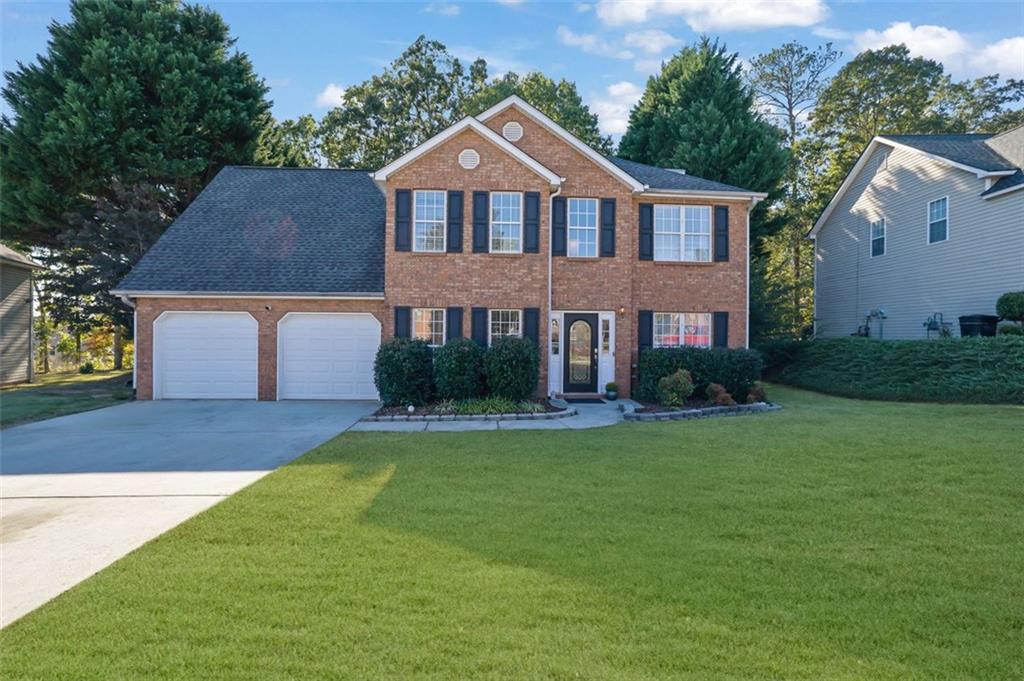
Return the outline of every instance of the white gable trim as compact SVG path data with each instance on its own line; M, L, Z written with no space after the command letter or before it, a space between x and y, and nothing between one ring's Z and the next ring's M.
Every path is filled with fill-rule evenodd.
M876 135L865 149L810 231L807 236L813 239L828 220L837 205L874 151L881 145L914 153L939 163L971 173L980 179L1012 175L1015 170L1001 171L987 171L963 164Z
M609 173L627 185L632 191L637 192L643 191L646 186L584 143L520 97L516 95L512 95L478 115L477 120L486 121L510 107L514 106L538 123L560 138Z
M547 168L474 118L465 118L421 144L372 175L375 181L384 181L392 173L410 163L466 129L471 129L533 171L545 179L553 186L560 186L562 179L559 175Z
M1020 184L995 192L981 195L983 199L989 199L1007 194L1016 191L1024 189L1024 184Z

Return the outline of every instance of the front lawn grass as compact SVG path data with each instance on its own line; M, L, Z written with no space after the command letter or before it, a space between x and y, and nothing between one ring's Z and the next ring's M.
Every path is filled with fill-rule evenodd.
M127 384L132 371L100 371L90 374L73 372L37 375L34 383L11 386L0 391L0 428L79 412L112 405L132 398L133 390Z
M297 679L985 679L1021 679L1024 671L1024 408L872 403L773 387L768 396L786 407L776 414L682 422L633 423L597 430L342 435L153 542L0 633L0 670L5 679L222 678Z

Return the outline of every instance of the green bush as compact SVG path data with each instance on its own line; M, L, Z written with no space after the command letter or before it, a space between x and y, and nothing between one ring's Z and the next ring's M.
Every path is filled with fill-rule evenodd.
M490 395L516 401L520 401L532 396L536 389L539 375L539 354L536 346L531 340L512 337L503 337L495 340L485 353L484 364L487 385Z
M444 400L464 400L478 397L482 393L483 383L483 359L484 351L476 342L466 338L456 338L434 351L434 373L437 397Z
M1004 324L997 327L997 333L1003 335L1009 335L1024 336L1024 326L1017 324Z
M997 315L1004 319L1013 321L1024 322L1024 291L1003 293L997 301L996 308Z
M431 348L424 340L397 338L381 344L374 363L374 377L376 386L381 399L385 405L423 405L431 399L433 390L433 365Z
M665 406L676 408L682 407L689 396L693 394L694 388L692 377L688 371L680 369L669 375L658 380L658 401Z
M748 391L761 376L763 362L759 352L752 350L718 348L710 349L690 347L648 348L641 355L638 367L638 399L652 401L658 400L658 381L680 369L688 371L693 379L695 392L704 393L711 382L722 384L737 400L745 401Z
M995 337L905 341L858 338L819 339L802 345L790 363L773 373L773 379L796 386L849 397L888 400L915 401L995 403L1024 403L1024 336L1000 335Z
M91 362L86 362L79 367L79 374L92 374L95 370L95 365Z

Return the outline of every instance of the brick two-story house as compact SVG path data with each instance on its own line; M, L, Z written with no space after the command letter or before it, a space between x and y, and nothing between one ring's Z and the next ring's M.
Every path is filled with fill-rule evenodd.
M374 399L372 363L380 342L396 335L421 337L436 345L463 335L484 344L508 333L533 339L542 352L539 394L595 393L613 379L627 396L640 350L647 346L684 344L741 347L748 345L748 210L765 195L692 176L683 171L656 168L597 153L520 98L512 96L476 117L464 119L378 171L225 167L114 291L135 307L136 383L139 398Z

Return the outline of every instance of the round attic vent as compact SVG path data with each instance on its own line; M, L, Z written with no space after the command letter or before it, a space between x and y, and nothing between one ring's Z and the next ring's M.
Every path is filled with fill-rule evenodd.
M515 142L521 139L524 133L522 125L515 121L509 121L503 127L503 136L510 141Z
M465 169L470 170L475 169L479 164L480 158L478 153L474 149L468 148L459 153L458 160L459 164Z

